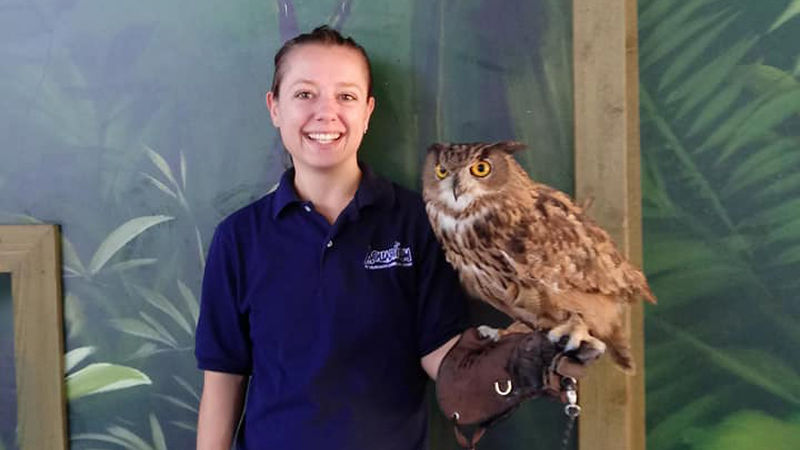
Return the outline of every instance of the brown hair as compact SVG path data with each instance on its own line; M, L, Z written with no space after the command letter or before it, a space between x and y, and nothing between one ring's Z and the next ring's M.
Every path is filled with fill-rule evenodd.
M303 33L285 42L275 55L274 60L274 68L273 81L270 89L274 97L278 99L280 85L283 75L282 65L285 57L294 47L305 44L316 44L341 46L354 49L363 57L367 68L368 82L368 97L373 97L372 84L372 76L370 60L366 52L362 46L357 43L350 37L344 37L336 30L331 28L327 25L323 25L316 28L309 33Z

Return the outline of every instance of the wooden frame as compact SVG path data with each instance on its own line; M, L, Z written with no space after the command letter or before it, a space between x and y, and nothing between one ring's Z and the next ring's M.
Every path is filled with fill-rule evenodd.
M591 199L590 215L608 230L620 248L634 264L641 267L642 253L638 86L637 16L635 0L573 0L573 34L576 198L580 202ZM645 450L643 307L639 304L630 309L628 325L637 372L635 376L629 377L616 370L606 358L593 367L581 385L579 395L583 410L579 423L578 442L580 450Z
M21 449L45 449L62 450L67 448L66 401L65 397L63 329L61 287L60 235L56 225L22 225L18 226L0 226L0 272L10 272L12 280L16 380L18 403L18 438Z

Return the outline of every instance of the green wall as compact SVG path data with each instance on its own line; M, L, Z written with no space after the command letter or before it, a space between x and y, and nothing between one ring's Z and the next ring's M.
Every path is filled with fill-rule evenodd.
M271 57L286 37L328 22L362 42L373 58L378 106L361 155L381 172L405 185L417 187L419 162L430 142L514 139L528 142L532 148L520 157L533 176L568 191L572 188L571 14L569 2L558 0L444 0L278 1L151 0L104 2L84 0L44 0L2 4L0 17L0 223L52 222L62 225L71 448L192 448L200 379L191 350L204 254L214 226L222 217L269 191L284 168L284 155L262 102L272 74ZM485 439L484 448L555 448L564 420L556 403L532 402ZM437 417L432 438L436 448L455 448L450 430Z
M686 0L639 0L641 134L645 267L660 303L646 314L646 372L648 449L655 450L702 449L800 449L800 211L800 15L799 0Z

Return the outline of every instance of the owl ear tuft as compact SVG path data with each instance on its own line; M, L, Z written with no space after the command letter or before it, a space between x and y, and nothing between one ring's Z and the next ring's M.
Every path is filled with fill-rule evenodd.
M513 154L520 150L527 148L526 144L516 141L502 141L500 142L494 143L491 148L501 150L509 154Z
M445 149L447 145L448 144L438 143L434 143L427 149L427 153L431 153L434 152L438 153Z

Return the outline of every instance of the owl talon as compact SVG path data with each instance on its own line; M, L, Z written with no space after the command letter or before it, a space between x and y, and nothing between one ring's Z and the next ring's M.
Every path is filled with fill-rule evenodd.
M600 357L604 352L604 350L601 350L593 346L586 342L581 342L580 346L576 349L568 353L568 355L577 359L583 363L593 361Z
M604 353L607 345L595 337L591 336L585 324L579 319L571 319L571 320L552 329L548 333L548 339L562 349L563 352L568 354L583 362L590 361L596 359Z
M492 342L497 342L500 337L500 333L498 329L490 327L486 325L482 325L477 327L477 331L481 338L486 339L488 338L492 340Z

